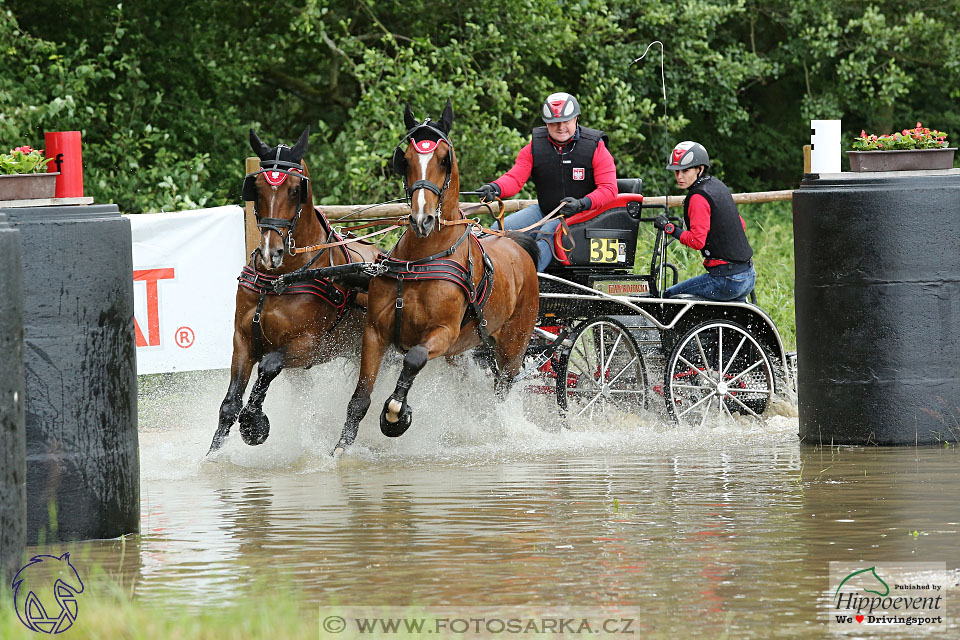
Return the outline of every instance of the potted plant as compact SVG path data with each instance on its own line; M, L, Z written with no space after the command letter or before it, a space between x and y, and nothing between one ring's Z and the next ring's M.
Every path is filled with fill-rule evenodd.
M22 146L12 149L8 154L0 154L0 200L4 201L43 198L52 198L55 192L57 172L47 173L47 165L51 159L44 157L43 150L35 150L28 146Z
M850 162L850 168L853 172L952 169L956 148L949 147L947 141L948 134L927 128L917 121L915 128L888 135L869 135L863 130L853 143L853 151L846 152Z

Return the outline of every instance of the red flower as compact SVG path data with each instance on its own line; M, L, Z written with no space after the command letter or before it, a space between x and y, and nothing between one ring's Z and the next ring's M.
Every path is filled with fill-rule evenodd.
M20 151L24 153L24 154L28 154L34 151L30 146L25 145L23 146L17 147L13 149L13 152Z

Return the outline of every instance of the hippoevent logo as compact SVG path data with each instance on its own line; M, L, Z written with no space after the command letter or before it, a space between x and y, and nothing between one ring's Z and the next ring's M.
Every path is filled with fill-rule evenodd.
M848 563L830 562L831 598L830 620L832 624L856 627L862 625L877 627L899 628L902 632L904 626L937 625L943 624L945 619L945 596L946 574L945 563L884 563L864 565L855 565Z
M60 556L42 555L35 556L16 573L11 586L14 591L15 610L21 622L32 631L49 634L58 634L70 628L76 619L78 611L77 595L83 592L84 586L76 569L70 561L69 552Z

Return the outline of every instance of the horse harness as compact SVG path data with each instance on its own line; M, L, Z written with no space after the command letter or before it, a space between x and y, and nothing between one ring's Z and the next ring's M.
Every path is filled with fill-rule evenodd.
M274 231L282 238L285 252L289 255L294 255L292 251L295 246L293 235L304 204L308 196L310 178L304 174L303 165L298 162L280 160L281 151L290 148L282 144L277 147L275 159L261 159L260 170L246 175L242 187L242 196L245 201L252 201L258 228L262 232L266 230ZM256 177L262 173L269 184L275 186L282 184L288 175L293 175L300 178L299 195L296 212L292 219L276 218L261 218L258 209L258 196L256 182Z
M306 280L297 280L296 276L306 271L326 252L331 266L333 266L333 252L324 250L318 252L307 264L288 274L272 275L261 272L256 269L256 261L251 259L251 264L244 266L238 279L239 286L258 294L258 300L252 323L252 335L256 353L262 353L262 340L264 336L261 321L262 311L266 297L271 295L298 294L315 295L336 309L337 315L327 334L332 333L351 308L362 308L355 303L357 293L355 289L338 286L326 277L314 276ZM316 210L318 219L329 237L333 237L338 241L342 240L341 236L335 231L320 211ZM341 244L339 248L342 252L347 264L356 263L350 252ZM289 284L278 288L277 284L287 279L295 280Z
M450 247L444 251L415 261L402 260L381 254L374 263L378 266L377 275L395 279L397 283L397 292L394 323L394 342L399 348L399 338L404 304L403 299L403 283L408 280L442 280L456 284L463 290L469 305L461 323L461 329L472 319L471 315L476 318L478 325L478 332L485 345L492 346L492 341L486 328L487 322L483 316L483 310L492 292L494 271L492 262L468 226L461 237ZM478 246L484 265L484 272L478 284L473 283L473 270L472 243L468 241L466 268L455 260L447 259L469 238Z

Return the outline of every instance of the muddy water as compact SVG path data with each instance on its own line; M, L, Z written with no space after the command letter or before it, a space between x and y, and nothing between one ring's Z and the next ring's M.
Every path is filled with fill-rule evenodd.
M399 440L381 437L374 415L366 417L352 453L335 464L326 455L337 438L355 370L338 363L277 384L266 404L274 429L262 447L247 448L235 434L214 461L204 460L226 381L221 374L188 374L151 382L141 392L142 533L128 543L121 567L117 542L85 543L87 557L129 577L144 603L174 592L181 601L201 605L229 602L266 576L281 574L297 582L309 602L351 605L543 606L626 607L645 612L639 632L703 632L709 637L822 637L828 630L818 598L828 588L829 562L946 562L953 601L959 607L956 571L960 563L960 456L955 448L860 449L800 446L795 411L784 405L763 423L723 423L698 431L675 427L655 413L614 417L601 424L560 425L554 417L552 399L514 393L503 406L487 404L489 381L473 369L465 371L430 362L411 394L415 425ZM387 396L387 385L377 385L374 408ZM953 622L939 634L960 636ZM395 381L395 367L381 376Z

